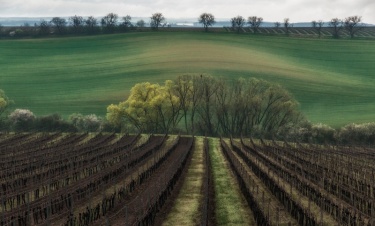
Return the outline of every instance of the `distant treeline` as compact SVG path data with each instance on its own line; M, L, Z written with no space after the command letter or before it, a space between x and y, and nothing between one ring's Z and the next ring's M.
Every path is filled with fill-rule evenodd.
M156 30L160 27L172 27L172 24L167 22L162 13L154 13L147 22L141 19L136 22L132 21L132 17L128 15L121 17L114 13L110 13L99 19L92 16L84 17L75 15L67 19L63 17L54 17L50 20L42 19L39 23L30 24L26 22L22 26L4 27L0 25L0 37L32 37L58 35L85 35L102 34L149 30L146 27ZM217 26L231 28L229 31L246 32L243 28L246 27L250 28L249 32L254 33L260 33L259 27L274 28L278 30L283 29L282 34L289 35L292 27L312 27L316 36L321 37L323 28L330 28L330 35L334 38L339 38L344 33L353 38L355 34L369 24L363 24L361 16L350 16L344 19L334 18L327 22L320 20L315 20L310 23L291 23L288 17L281 22L270 23L263 22L263 17L251 16L247 18L240 16L232 17L229 22L216 21L215 16L209 13L202 13L198 18L196 23L191 23L195 26L190 26L190 28L196 27L200 23L207 32L209 27ZM184 27L183 23L181 26Z
M98 19L92 16L85 18L81 16L74 16L67 19L60 17L55 17L48 21L43 19L38 23L31 24L27 23L21 26L5 27L0 27L0 36L7 37L26 37L30 36L35 37L39 36L64 35L79 35L90 34L88 35L107 33L124 32L132 30L141 29L145 27L145 22L142 20L137 21L135 24L131 23L131 16L126 16L121 18L116 14L111 13L100 19Z

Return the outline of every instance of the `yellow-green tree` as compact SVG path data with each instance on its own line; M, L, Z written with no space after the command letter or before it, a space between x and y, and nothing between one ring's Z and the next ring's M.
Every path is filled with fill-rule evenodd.
M173 88L175 83L167 79L164 86L147 82L137 84L131 89L130 94L127 100L116 105L113 104L107 107L107 118L110 123L117 125L121 125L124 123L129 123L136 127L140 132L160 132L167 133L177 125L181 118L180 102Z
M1 115L7 108L12 102L13 101L9 100L10 99L6 96L4 91L0 89L0 117Z

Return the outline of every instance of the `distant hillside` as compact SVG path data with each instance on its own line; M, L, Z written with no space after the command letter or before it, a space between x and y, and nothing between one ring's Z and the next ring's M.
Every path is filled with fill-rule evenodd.
M38 115L43 115L57 112L66 117L72 113L95 114L105 116L107 106L125 99L133 85L140 82L162 82L183 74L210 74L214 76L222 76L228 79L243 77L255 77L280 83L292 93L300 103L302 110L311 121L326 123L333 126L339 126L352 122L363 122L374 121L375 79L374 74L375 40L342 40L255 35L224 32L209 33L201 32L165 32L137 32L124 34L42 39L0 40L0 86L15 103L14 108L26 108Z

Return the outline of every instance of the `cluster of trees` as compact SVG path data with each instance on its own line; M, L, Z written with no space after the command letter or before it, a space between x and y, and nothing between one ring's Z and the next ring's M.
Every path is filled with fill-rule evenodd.
M65 132L95 132L106 131L110 132L117 131L114 127L110 126L106 121L99 117L94 114L86 115L79 114L75 113L69 116L69 120L65 120L58 114L54 114L43 116L38 117L31 111L27 109L16 109L9 114L7 118L2 120L2 125L0 129L4 131L9 131L26 132L30 131L47 132L54 132L58 131Z
M124 101L116 105L112 104L107 107L107 120L114 126L128 132L161 133L183 133L199 135L233 137L248 136L288 140L293 141L317 143L371 145L375 144L375 123L351 124L336 129L321 123L313 124L304 117L299 110L297 101L281 86L263 80L242 78L231 81L204 75L182 75L173 80L167 80L163 85L148 83L138 83L131 89L129 97Z
M71 123L64 121L60 115L56 114L52 114L50 115L37 117L33 112L27 109L16 109L9 114L7 118L3 119L2 122L1 130L4 131L29 132L33 131L44 132L54 132L58 131L67 132L76 132L78 131Z
M351 16L349 17L348 17L343 20L337 19L339 18L334 18L330 21L329 25L332 29L334 38L339 38L340 36L340 31L343 27L347 30L351 37L352 38L353 38L356 32L362 28L360 25L361 19L362 21L361 17L357 16Z
M263 80L253 79L241 79L230 81L205 75L186 75L177 77L174 81L167 80L164 85L154 84L148 82L136 84L131 90L129 98L117 105L113 104L107 107L107 120L115 125L147 133L163 133L180 132L212 136L251 136L249 135L269 137L278 135L292 126L299 123L303 118L298 109L298 103L285 89L278 85Z
M343 29L347 30L347 31L352 39L355 35L360 29L364 28L361 25L362 18L359 16L349 16L343 20L336 18L331 19L328 24L329 29L330 28L333 38L339 38L340 36L340 31ZM315 29L320 39L322 33L322 29L323 29L325 23L321 20L317 21L315 20L311 22L311 26ZM284 21L283 25L287 34L289 34L289 28L293 26L293 25L289 23L289 18L285 18ZM281 24L282 23L276 22L274 27L279 28Z
M258 29L263 21L263 19L262 17L252 16L248 17L247 21L241 16L237 16L232 18L231 19L232 28L234 29L239 33L245 25L247 23L252 28L254 33L258 33Z
M64 120L58 113L44 116L37 116L31 111L27 109L16 109L12 112L6 111L14 103L0 89L0 131L33 132L121 132L168 133L182 133L212 136L250 136L303 142L340 144L375 145L375 123L349 124L337 129L321 123L313 124L306 120L298 109L298 104L288 92L280 86L263 80L242 78L230 81L205 75L182 75L173 80L167 80L164 85L148 83L139 83L132 88L128 99L116 105L113 104L107 107L107 117L104 119L93 114L85 115L75 113L69 116L68 120Z
M328 24L328 25L331 29L332 34L334 38L339 38L340 36L340 32L342 29L346 29L352 39L356 33L361 29L364 27L359 25L361 25L362 18L358 16L351 16L349 17L348 17L343 20L336 18L331 19L331 20ZM312 26L317 32L319 37L321 37L321 32L324 25L324 22L321 20L317 21L312 21Z
M135 26L144 27L144 21L138 21L136 25L134 25L130 22L132 18L128 15L120 18L118 14L112 13L108 13L107 15L100 19L90 16L85 19L81 16L74 15L76 16L70 17L68 21L65 18L57 17L52 18L50 22L43 21L38 25L40 34L45 35L52 31L57 33L61 35L69 32L69 28L71 33L77 34L84 33L93 34L101 32L108 33L113 33L117 31L127 31L131 29L135 28Z
M312 124L306 121L290 130L286 135L285 139L293 141L305 142L316 143L325 144L323 143L334 144L343 144L366 145L375 145L375 122L359 124L351 123L340 128L336 129L324 124L320 123L316 124Z

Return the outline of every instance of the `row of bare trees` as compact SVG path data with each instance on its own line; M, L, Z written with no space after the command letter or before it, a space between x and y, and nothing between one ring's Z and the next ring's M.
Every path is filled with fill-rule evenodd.
M336 18L331 19L328 23L328 27L329 27L332 34L333 38L339 38L340 36L340 31L343 29L347 30L347 31L352 39L355 35L360 29L364 28L363 27L361 23L362 19L360 16L349 16L343 20ZM322 34L322 30L325 24L326 23L321 20L317 21L315 20L311 22L312 27L315 29L319 37L320 38ZM289 18L285 18L283 24L287 34L289 33L289 27L292 27L291 23L290 25ZM281 24L278 22L276 22L275 25L276 28L279 28Z
M90 16L85 19L81 16L74 15L68 19L60 17L53 17L50 21L42 20L39 24L35 24L35 26L39 35L46 35L52 33L56 33L60 35L70 32L70 33L77 34L84 33L93 34L101 32L106 33L113 33L117 31L121 31L124 32L133 29L146 27L146 22L143 20L138 20L135 24L131 22L132 18L128 15L119 18L118 14L112 13L108 13L107 15L100 19ZM340 36L340 30L346 29L352 39L358 31L364 27L361 23L362 19L360 16L350 16L342 20L337 18L331 19L326 26L329 27L333 37L338 39ZM231 24L233 29L240 33L247 23L254 33L259 33L259 28L263 22L263 17L251 16L247 18L247 19L239 15L230 19ZM160 27L169 26L166 22L165 16L161 13L154 13L150 18L149 26L156 31ZM206 31L216 23L215 16L210 13L203 13L198 17L198 22L203 26ZM277 29L282 27L287 35L290 35L290 30L293 26L289 18L285 18L282 22L275 22L273 26ZM325 24L322 20L315 20L310 23L316 31L320 38ZM17 29L16 31L11 32L12 36L22 34L23 30ZM25 28L31 25L25 25L24 30L29 30Z
M36 23L32 26L26 22L23 26L7 28L0 26L0 33L6 33L11 36L31 36L57 34L57 35L72 34L78 35L79 34L91 34L106 33L125 32L130 30L141 29L146 26L146 22L141 19L134 23L132 21L132 17L128 15L121 17L117 14L113 13L108 13L107 15L101 18L95 18L94 16L84 17L77 15L72 16L67 19L62 17L54 17L50 20L46 20L42 19L39 23ZM154 13L150 18L149 26L156 30L161 26L166 26L165 17L160 13Z
M340 38L340 31L343 29L347 30L352 39L358 31L364 27L361 24L362 18L359 16L350 16L343 20L336 18L334 18L327 24L330 29L334 38ZM254 33L258 33L259 28L263 21L263 17L252 16L248 17L247 22L244 17L240 16L235 17L231 18L231 24L233 29L239 33L247 23L252 29ZM283 27L287 36L290 32L290 28L294 25L291 23L289 18L285 18L282 23L278 22L274 22L274 27L278 29L281 27ZM312 26L316 31L320 39L322 32L325 23L321 20L315 20L311 22Z
M348 17L343 20L341 20L337 18L332 19L330 23L330 27L334 28L334 31L336 32L333 33L335 38L339 38L339 31L344 27L349 33L352 39L354 37L355 33L361 29L360 23L362 19L360 16L351 16L349 17Z
M66 30L66 29L69 24L74 33L82 33L85 27L89 33L94 33L99 31L99 25L101 25L102 31L105 33L113 33L118 30L122 31L126 31L132 28L143 28L146 24L144 20L138 20L135 25L131 22L132 18L129 14L125 16L120 18L117 14L113 13L109 13L99 20L91 16L85 19L81 16L76 16L70 17L68 21L66 19L58 17L54 17L50 22L42 21L40 24L41 30L47 30L49 25L54 26L56 31L60 34L63 34ZM154 13L150 18L150 27L157 30L160 26L164 26L165 18L162 13ZM47 29L42 29L43 26Z
M340 32L343 28L347 30L351 38L353 38L355 34L356 33L361 29L364 27L360 24L362 20L363 19L359 16L352 16L348 17L343 20L336 18L331 19L331 20L328 24L328 25L331 29L333 37L335 38L339 38L340 36ZM314 21L316 20L312 21L312 26L317 32L319 37L321 37L322 29L325 23L321 20L317 21Z
M121 18L117 14L113 13L110 13L105 16L99 20L95 17L91 16L85 19L81 16L76 15L71 17L67 20L65 18L57 17L52 18L50 22L42 20L39 25L41 34L47 34L50 30L51 25L58 34L63 34L67 32L67 27L69 26L72 32L76 34L86 32L91 34L96 33L100 30L99 25L101 25L103 32L108 33L113 33L117 30L127 31L129 29L134 26L131 22L131 16L127 15ZM136 26L143 27L144 25L144 21L138 21Z

